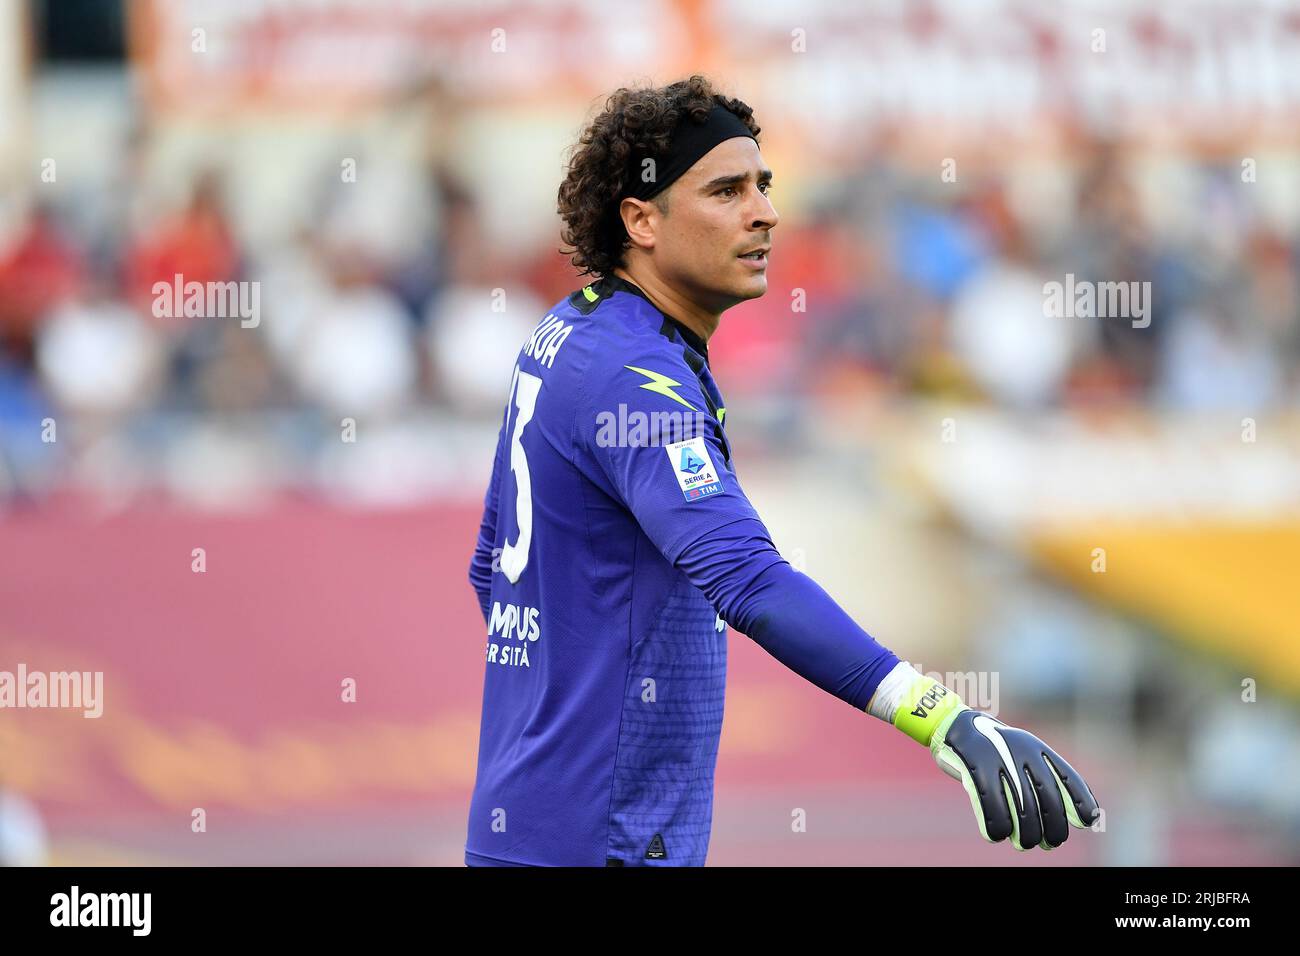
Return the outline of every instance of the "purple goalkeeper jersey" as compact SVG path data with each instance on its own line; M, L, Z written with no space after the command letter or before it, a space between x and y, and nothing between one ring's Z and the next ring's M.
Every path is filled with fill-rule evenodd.
M521 350L500 435L472 577L487 597L486 668L477 778L468 822L467 862L560 865L702 865L708 848L715 765L723 716L727 629L702 592L673 563L680 549L710 528L756 515L736 480L723 427L726 408L708 369L706 347L698 337L657 310L633 284L614 277L575 293L550 311Z
M725 431L725 405L709 370L706 345L697 335L659 311L633 283L607 276L553 306L523 345L513 374L470 574L487 625L486 666L476 781L468 821L466 863L473 865L703 865L709 845L715 767L723 718L728 620L804 676L861 709L897 659L864 633L818 587L783 561L737 480Z

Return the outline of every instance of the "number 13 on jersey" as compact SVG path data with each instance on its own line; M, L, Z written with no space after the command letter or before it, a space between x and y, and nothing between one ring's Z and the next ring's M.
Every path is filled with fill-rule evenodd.
M539 377L523 371L516 365L510 387L515 418L510 434L510 468L516 483L515 510L518 534L514 544L506 540L501 553L500 568L511 584L517 583L528 562L532 533L532 494L530 474L526 453L521 440L524 430L534 415L542 381Z

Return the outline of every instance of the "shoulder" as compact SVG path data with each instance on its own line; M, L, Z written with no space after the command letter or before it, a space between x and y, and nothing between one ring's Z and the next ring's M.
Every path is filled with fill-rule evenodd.
M644 298L600 281L578 290L554 305L533 331L522 350L576 400L604 404L621 402L699 408L702 404L698 380L687 359L684 345L660 312Z

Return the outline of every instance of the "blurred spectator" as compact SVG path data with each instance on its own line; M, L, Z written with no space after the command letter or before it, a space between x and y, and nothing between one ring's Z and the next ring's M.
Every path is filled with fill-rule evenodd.
M498 417L508 396L511 373L521 347L543 316L547 305L524 287L504 289L455 285L430 303L424 341L440 395L455 412L486 418Z
M332 413L356 418L394 415L414 400L418 378L418 366L413 340L413 328L399 298L373 282L371 270L358 250L337 250L333 256L333 289L318 309L302 320L291 356L290 374L306 398Z
M100 281L90 284L86 295L63 303L54 310L39 336L35 354L41 380L51 399L74 416L112 417L143 407L157 390L164 363L163 347L157 332L124 303L111 297L110 291Z
M951 339L954 350L982 387L998 401L1017 408L1039 407L1053 403L1060 393L1076 351L1077 342L1088 335L1092 325L1104 320L1046 315L1043 283L1021 228L1015 222L1003 221L993 237L998 249L992 261L959 289L952 306Z
M177 275L183 276L183 282L223 282L238 279L241 254L224 209L219 178L216 173L208 171L198 175L188 206L176 216L164 219L135 240L127 259L126 268L127 293L131 301L148 309L154 298L153 285L159 281L171 285ZM185 321L181 316L157 320L174 329Z
M81 284L83 267L81 256L57 227L53 210L41 203L34 208L13 244L0 252L0 347L22 363L30 365L37 327L50 311L75 294Z
M1225 409L1246 413L1269 407L1279 396L1281 381L1275 354L1259 329L1251 330L1244 321L1228 313L1217 310L1211 302L1207 308L1187 310L1173 318L1168 347L1161 358L1161 397L1173 407L1194 411Z

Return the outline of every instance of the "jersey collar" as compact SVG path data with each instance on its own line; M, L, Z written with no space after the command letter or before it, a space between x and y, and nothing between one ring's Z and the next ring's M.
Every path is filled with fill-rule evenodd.
M641 288L617 275L610 275L593 283L593 287L599 294L611 295L618 290L641 297L661 314L668 323L674 328L687 344L707 361L708 357L707 344L704 339L678 320L658 309Z

